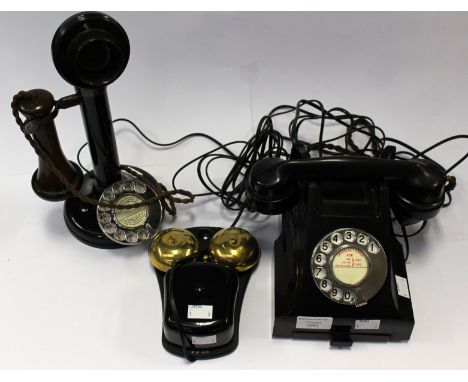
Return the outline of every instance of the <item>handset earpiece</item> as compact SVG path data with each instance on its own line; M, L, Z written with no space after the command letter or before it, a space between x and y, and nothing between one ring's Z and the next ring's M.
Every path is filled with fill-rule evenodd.
M242 272L246 271L252 268L258 263L260 256L260 250L256 240L248 231L234 227L230 227L218 231L212 238L209 245L210 260L215 263L226 265L233 268L237 271Z
M150 261L155 268L160 271L165 272L169 271L176 262L194 257L197 255L199 248L198 242L195 236L189 231L184 229L172 228L159 232L152 240L149 250Z
M401 179L394 179L389 181L391 192L391 207L396 217L401 224L408 225L415 224L419 222L433 217L437 214L444 203L445 199L445 187L447 179L445 171L437 164L428 160L416 158L398 162L408 163L408 170L402 175Z
M269 158L265 158L255 163L252 167L246 183L246 202L249 208L264 214L272 215L279 214L287 211L294 206L297 201L299 193L299 188L296 179L289 173L280 170L288 161L275 157Z

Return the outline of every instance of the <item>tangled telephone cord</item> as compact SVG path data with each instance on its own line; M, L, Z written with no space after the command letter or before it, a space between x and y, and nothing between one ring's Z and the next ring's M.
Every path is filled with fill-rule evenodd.
M123 118L113 120L114 124L124 122L129 124L148 142L158 147L167 147L174 146L188 139L199 137L205 138L215 143L216 147L190 160L177 169L172 179L172 187L177 190L176 180L187 167L196 164L196 170L199 181L207 191L194 194L193 197L214 196L218 197L227 209L239 212L231 226L236 225L244 212L249 209L245 202L245 181L254 163L265 157L290 158L289 148L291 144L303 147L309 154L321 157L329 155L362 156L385 158L390 155L397 160L405 160L420 157L435 163L445 172L447 181L445 191L448 200L442 207L448 207L452 201L451 193L456 185L456 178L449 174L468 157L468 152L447 169L426 154L451 140L468 139L468 135L456 135L442 140L421 151L397 139L388 137L382 129L374 124L373 120L367 116L354 114L341 107L326 109L319 100L301 100L295 105L281 105L274 108L260 119L255 134L247 141L237 140L226 143L221 143L210 135L202 133L191 133L169 143L162 143L149 138L133 121ZM218 160L228 160L234 163L220 184L216 183L211 176L210 167ZM307 121L319 124L319 139L315 142L308 142L299 137L299 133ZM284 135L275 128L274 121L278 116L294 113L288 127L288 135ZM409 245L408 238L419 234L427 226L425 221L416 231L408 234L404 225L400 221L401 234L395 233L404 239L406 249L405 260L409 254ZM328 138L324 137L329 125L339 125L345 128L345 132ZM359 136L365 138L365 142L359 146L354 139ZM398 151L395 146L386 145L388 142L404 148ZM77 159L80 164L79 156L86 143L77 152ZM233 152L235 147L239 148L238 155ZM339 140L344 140L344 144L337 144Z

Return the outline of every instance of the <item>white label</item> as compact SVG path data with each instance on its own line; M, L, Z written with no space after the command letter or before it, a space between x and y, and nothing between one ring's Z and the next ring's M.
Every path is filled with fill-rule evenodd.
M188 309L187 316L188 319L211 319L213 314L213 306L211 305L188 305Z
M301 316L297 316L296 329L309 329L328 330L332 327L333 317L313 317Z
M216 337L216 335L213 335L209 336L192 336L191 338L193 346L194 345L202 345L215 344L217 340Z
M395 277L397 289L398 294L403 297L410 298L408 283L406 278L395 275Z
M380 320L356 320L355 323L355 329L358 330L376 330L380 328Z

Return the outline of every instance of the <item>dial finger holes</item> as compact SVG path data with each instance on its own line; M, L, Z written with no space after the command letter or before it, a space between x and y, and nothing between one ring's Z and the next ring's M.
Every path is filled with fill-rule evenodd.
M328 279L324 279L320 281L320 289L324 292L329 292L332 288L332 282Z
M118 229L114 234L113 236L115 239L116 240L121 242L126 240L126 232L122 230Z
M366 246L369 242L369 236L363 233L360 233L357 237L357 243L363 246Z
M105 224L104 229L106 233L111 235L115 233L117 231L117 227L114 223L110 223L106 225Z
M369 253L373 254L377 254L380 250L379 246L375 243L376 242L371 241L368 246L367 249Z
M340 233L336 232L331 235L330 240L334 245L338 246L342 244L343 242L343 237Z
M111 215L108 213L105 213L101 214L99 219L102 224L110 223L111 221Z
M333 288L330 293L331 298L336 301L340 301L342 299L343 295L343 291L339 288Z
M331 243L329 241L325 240L323 240L320 244L320 250L325 254L327 254L331 252L333 248Z
M326 277L327 273L325 269L321 267L316 267L314 271L314 276L319 279L324 279Z
M315 256L314 261L315 264L321 266L325 265L327 260L326 256L325 255L321 253L317 253Z
M345 303L352 304L356 301L356 297L354 293L349 291L345 291L343 295L343 300Z
M348 230L344 232L344 240L347 242L351 243L355 242L356 238L356 234L355 232L351 230Z

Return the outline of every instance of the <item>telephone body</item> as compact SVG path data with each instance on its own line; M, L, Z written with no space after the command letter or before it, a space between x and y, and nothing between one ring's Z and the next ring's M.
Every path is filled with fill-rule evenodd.
M332 345L350 345L355 340L409 340L414 324L414 319L410 296L403 291L399 292L396 286L396 276L407 281L407 276L402 248L393 233L388 202L389 198L388 186L383 183L345 183L311 182L305 188L305 195L294 208L283 214L281 234L275 243L275 319L273 335L277 337L319 338L330 338ZM312 257L316 244L326 235L342 227L346 228L346 232L364 232L371 235L378 240L384 251L387 270L381 290L365 304L361 306L344 304L327 297L321 290L329 288L328 284L321 288L317 285L317 280L321 280L319 284L324 284L324 280L331 280L330 293L341 290L341 300L353 298L354 288L345 284L331 273L323 278L312 269L325 269L313 267L321 252ZM347 242L343 238L343 244L333 245L329 254L335 252L335 257ZM367 248L363 247L361 253L368 257ZM368 272L373 273L372 262L368 267ZM323 317L318 320L313 317Z
M414 324L414 319L402 246L397 239L393 230L391 210L403 225L407 225L435 216L443 204L445 173L435 163L418 159L410 161L361 157L345 157L307 158L294 149L291 161L268 157L256 163L249 174L246 197L248 205L253 209L266 214L282 214L281 232L274 246L275 272L275 317L272 336L312 339L328 339L332 346L351 346L354 341L397 341L410 339Z

